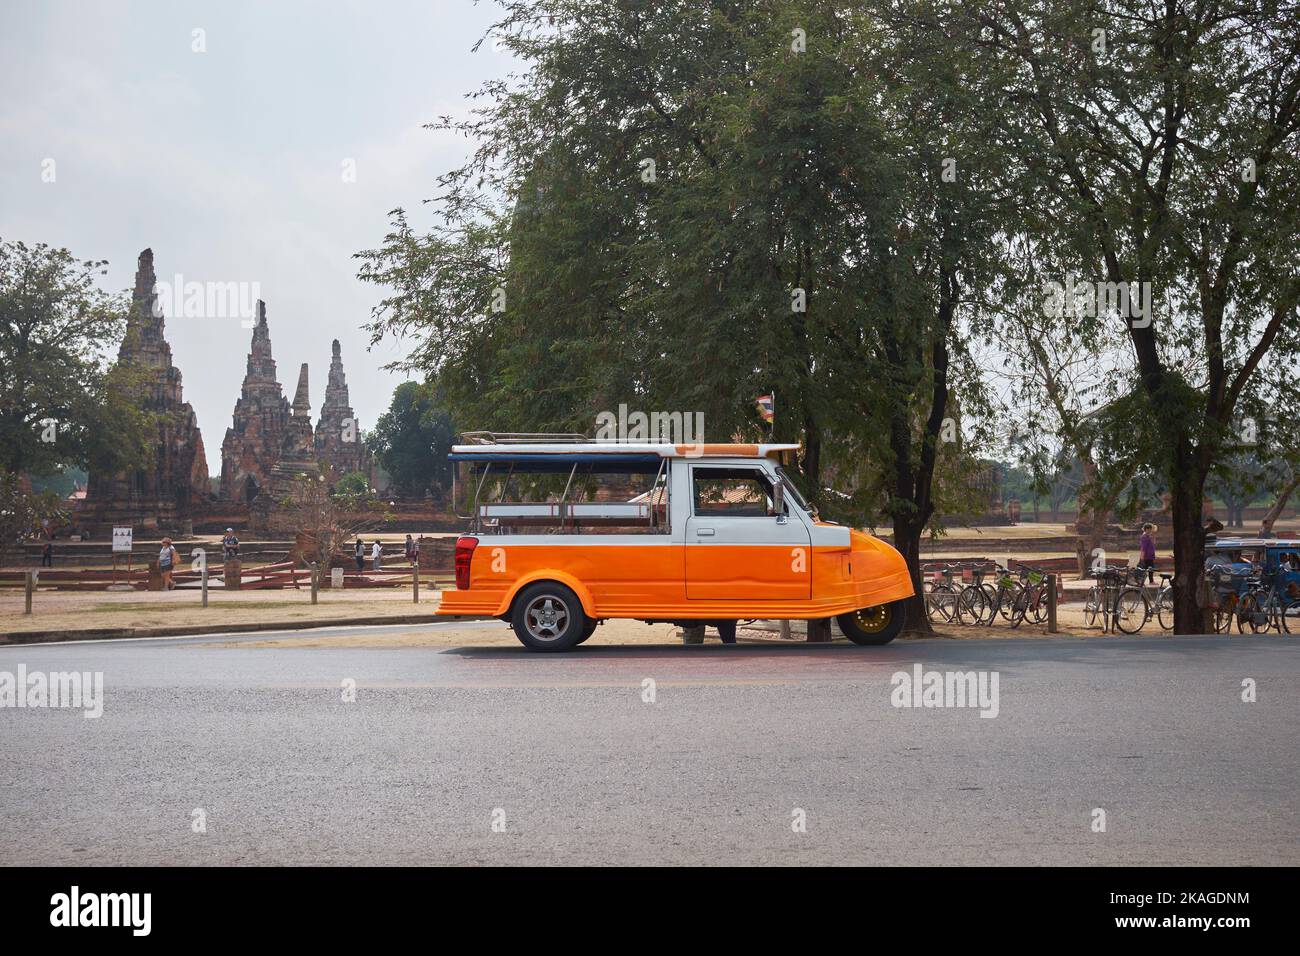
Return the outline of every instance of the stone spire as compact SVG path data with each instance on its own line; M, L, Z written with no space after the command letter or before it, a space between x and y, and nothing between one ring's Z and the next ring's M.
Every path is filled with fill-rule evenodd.
M271 470L266 487L250 505L250 520L252 528L259 531L274 530L291 530L284 523L286 517L278 514L280 501L292 496L301 477L314 478L320 476L310 415L308 364L302 363L290 417L280 445L278 459Z
M349 401L349 393L341 357L341 346L336 338L332 343L332 355L325 396L315 434L316 456L338 477L354 472L360 472L366 476L368 481L373 481L370 457L360 437L360 427Z
M309 372L308 363L302 363L298 382L293 403L293 415L295 419L310 419L310 408L308 378Z
M126 474L90 473L86 502L77 520L99 530L114 524L130 524L145 530L183 530L197 508L210 497L207 468L202 439L192 407L183 401L181 371L173 365L172 351L165 337L163 310L158 300L152 249L145 249L139 255L130 310L118 357L119 366L130 373L127 384L136 403L156 415L157 429L154 462L147 468Z
M341 343L336 339L332 343L332 355L322 412L322 422L328 417L336 415L340 417L352 417L352 411L349 401L349 393L341 358Z
M227 429L222 448L222 465L221 498L226 501L250 503L268 482L272 470L279 459L281 447L290 420L290 407L277 378L264 301L257 302L257 319L253 332L241 394L235 405L232 428Z

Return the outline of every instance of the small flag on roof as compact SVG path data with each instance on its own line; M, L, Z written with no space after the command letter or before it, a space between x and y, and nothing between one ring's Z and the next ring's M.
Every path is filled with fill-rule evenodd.
M773 423L774 419L774 394L768 394L756 398L756 403L760 416L765 423Z

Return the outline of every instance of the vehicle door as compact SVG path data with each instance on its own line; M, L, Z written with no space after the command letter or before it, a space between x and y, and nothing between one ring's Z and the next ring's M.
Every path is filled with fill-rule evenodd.
M811 599L811 538L809 528L787 498L780 514L775 513L773 477L760 465L690 464L691 509L685 528L686 595L691 600L740 600L756 602Z

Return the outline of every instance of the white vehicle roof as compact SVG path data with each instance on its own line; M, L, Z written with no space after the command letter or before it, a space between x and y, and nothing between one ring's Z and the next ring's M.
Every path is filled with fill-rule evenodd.
M695 444L591 442L530 443L522 442L454 445L451 451L456 460L503 460L509 458L550 455L567 457L596 455L653 456L664 458L725 457L750 458L775 456L782 452L799 451L800 444L699 443Z

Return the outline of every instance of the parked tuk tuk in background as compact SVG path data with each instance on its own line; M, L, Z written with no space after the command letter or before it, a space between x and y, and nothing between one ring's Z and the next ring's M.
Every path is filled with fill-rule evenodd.
M1235 622L1238 633L1264 633L1273 630L1283 633L1300 633L1300 539L1216 538L1207 541L1205 564L1206 574L1214 595L1214 625L1217 633L1228 633Z

